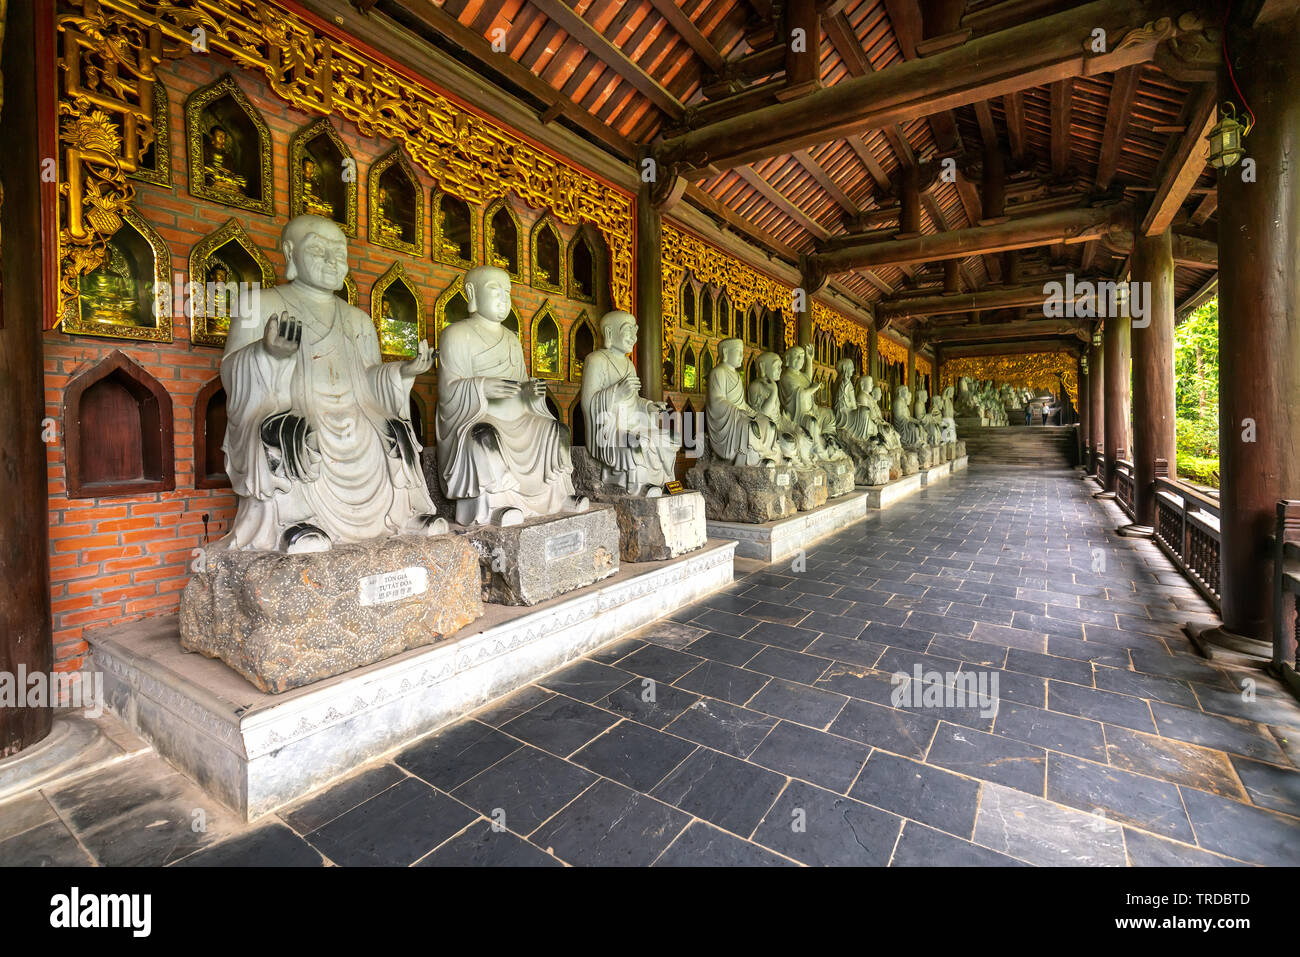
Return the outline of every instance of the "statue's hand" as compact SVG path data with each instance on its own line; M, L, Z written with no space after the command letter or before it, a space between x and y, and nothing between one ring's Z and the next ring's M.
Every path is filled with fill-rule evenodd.
M402 377L408 379L414 379L430 369L437 355L436 351L430 348L428 342L421 340L418 347L417 356L402 363L400 370Z
M546 383L539 379L529 379L524 382L522 386L522 390L525 395L531 394L534 398L543 398L546 394Z
M520 383L514 380L502 378L487 378L484 388L485 394L488 399L503 399L510 398L520 393L521 389Z
M631 375L621 383L621 391L624 397L629 399L639 396L641 388L641 383L638 377L634 375Z
M275 358L282 359L293 357L300 345L302 330L301 322L286 313L272 314L268 319L264 329L263 344L266 351Z

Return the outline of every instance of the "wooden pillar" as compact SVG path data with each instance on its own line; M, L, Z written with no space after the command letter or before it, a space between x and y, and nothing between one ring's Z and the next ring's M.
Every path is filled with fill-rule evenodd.
M879 334L877 329L874 325L869 328L868 343L868 374L874 379L878 376L879 354L878 338Z
M1247 169L1241 163L1218 172L1220 405L1221 611L1223 628L1210 640L1264 656L1270 655L1271 566L1267 539L1275 526L1277 501L1300 499L1300 447L1295 438L1300 405L1300 325L1294 313L1300 298L1300 169L1300 12L1292 11L1246 30L1230 30L1229 45L1242 94L1256 114L1256 125L1243 144L1253 164L1253 181L1242 181ZM1219 80L1219 99L1242 104L1222 67Z
M802 95L820 86L820 43L821 29L817 0L789 0L786 6L786 88L778 96L787 99L798 95ZM795 29L802 31L797 49L795 42Z
M637 349L637 366L644 396L660 402L663 397L662 351L663 347L662 300L661 216L651 200L651 183L642 183L637 200L636 261L636 314L639 326Z
M1117 461L1128 454L1131 444L1129 440L1130 391L1130 321L1125 307L1117 314L1106 318L1103 333L1104 361L1105 422L1104 441L1105 466L1102 491L1097 497L1114 498L1117 490Z
M1088 460L1090 417L1090 408L1089 391L1091 384L1091 368L1087 360L1087 350L1080 355L1077 365L1077 374L1079 401L1078 415L1079 419L1078 441L1080 454L1079 463L1086 468Z
M943 261L943 291L945 295L954 295L960 292L960 269L961 261L957 259L951 259Z
M48 18L41 48L52 59L52 4L10 3L0 62L3 72L4 120L7 144L0 152L0 179L5 191L0 213L0 269L3 275L0 308L0 497L0 582L0 672L50 675L53 665L50 600L46 448L42 438L45 409L42 349L42 264L38 111L38 72L36 16ZM54 712L52 708L0 707L0 759L41 741L50 731Z
M908 346L907 355L907 359L904 382L914 393L917 387L916 378L916 347L914 341L910 341Z
M1098 451L1104 448L1105 422L1104 401L1105 390L1104 367L1104 354L1101 332L1094 333L1089 353L1090 363L1089 419L1090 421L1089 434L1091 446L1088 460L1091 472L1100 479Z
M1135 235L1131 261L1131 283L1139 284L1137 290L1147 314L1131 320L1131 339L1133 351L1133 406L1134 522L1120 529L1124 534L1145 537L1152 535L1156 521L1156 459L1171 463L1176 462L1174 350L1174 266L1170 231L1166 230L1154 236Z
M900 214L899 237L919 235L921 226L919 175L917 168L913 165L906 167L901 173L900 192Z

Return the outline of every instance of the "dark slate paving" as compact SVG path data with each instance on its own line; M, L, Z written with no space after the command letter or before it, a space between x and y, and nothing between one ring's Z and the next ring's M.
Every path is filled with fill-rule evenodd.
M0 864L64 864L538 866L1043 865L1219 866L1300 863L1300 708L1274 680L1196 656L1178 626L1209 611L1153 544L1114 536L1120 514L1070 473L973 468L808 548L801 565L770 565L583 658L251 826L214 811L205 834L190 831L191 809L212 806L196 785L148 753L48 792L49 814L3 835ZM1105 569L1093 573L1094 548L1106 556Z

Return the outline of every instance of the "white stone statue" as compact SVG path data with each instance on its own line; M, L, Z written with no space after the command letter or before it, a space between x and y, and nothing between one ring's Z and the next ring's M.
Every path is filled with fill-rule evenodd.
M855 362L850 358L840 360L836 367L837 375L833 400L833 412L838 430L864 442L871 438L875 433L875 428L867 409L860 406L854 382Z
M786 350L783 360L784 368L779 379L781 407L785 414L796 424L803 426L805 417L816 416L822 434L833 435L835 431L835 417L830 409L816 404L815 399L817 392L822 388L822 383L813 383L805 372L806 354L804 347L796 345Z
M811 437L797 427L784 413L780 405L779 383L782 367L782 358L774 352L763 352L753 361L757 374L748 387L747 397L750 407L776 424L777 428L777 443L784 461L800 469L813 468L813 443Z
M719 347L719 362L710 374L707 386L707 434L710 451L717 458L734 465L749 466L767 463L780 465L782 458L778 445L779 429L774 420L752 408L747 401L742 377L738 368L743 358L743 342L735 337L721 340Z
M284 285L261 291L253 321L232 321L221 362L221 378L227 396L226 465L238 502L234 524L219 546L237 549L281 550L293 553L326 550L334 544L366 541L405 533L440 534L447 530L446 520L437 517L421 470L420 449L410 418L410 391L415 378L430 368L434 353L421 341L416 357L400 363L382 362L376 329L369 316L336 296L349 270L347 240L337 224L315 215L300 215L284 226L281 246L287 265Z
M939 416L931 414L933 410L929 401L928 392L924 389L918 389L915 397L913 413L914 417L926 438L927 443L933 446L941 444L941 434L939 422Z
M574 494L568 432L545 407L545 382L529 377L520 340L504 323L512 306L510 276L496 266L479 266L468 271L463 284L470 315L447 326L440 344L437 422L437 460L444 493L456 503L456 521L463 525L522 523L528 517L587 510L589 501Z
M628 355L636 346L638 330L636 318L624 311L610 311L601 319L604 347L589 354L582 365L581 399L586 429L586 449L602 466L602 482L624 488L629 494L653 497L662 494L664 484L673 479L676 456L682 442L661 426L667 405L641 397L641 382Z
M892 411L894 427L904 448L912 448L928 444L927 437L913 416L911 406L911 391L905 384L900 384L896 389Z
M880 406L881 390L874 382L873 377L864 375L857 382L859 407L866 409L875 433L883 437L887 448L892 451L901 450L901 441L895 429L885 418Z
M948 386L943 390L941 398L941 430L944 443L957 441L957 435L954 414L953 394L954 390L952 386Z

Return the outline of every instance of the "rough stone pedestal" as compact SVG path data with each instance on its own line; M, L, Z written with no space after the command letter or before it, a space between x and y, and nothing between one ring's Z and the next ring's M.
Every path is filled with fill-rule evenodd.
M739 466L714 461L706 465L699 462L686 473L686 485L704 494L707 520L744 523L764 523L790 517L797 511L793 491L796 476L794 469L787 467Z
M824 462L821 467L827 474L828 499L838 498L853 491L856 484L855 478L856 468L854 460L846 454L843 458Z
M808 469L794 469L795 479L793 486L793 495L796 508L800 511L811 511L825 504L829 494L826 472L820 466Z
M620 558L628 562L658 561L677 557L702 547L707 540L705 505L702 494L693 491L648 498L643 495L629 495L619 486L603 482L601 464L584 448L573 448L572 454L575 490L593 501L613 505L616 510L620 537Z
M921 466L918 457L917 452L913 449L905 449L902 450L900 458L900 465L901 477L904 477L916 474Z
M615 509L611 505L593 503L587 512L536 517L519 525L505 527L486 525L464 529L457 525L478 552L482 573L482 597L484 601L509 605L533 605L599 581L615 574L619 568L620 538Z
M875 486L883 486L893 479L901 477L894 474L890 457L882 454L871 456L858 471L858 485Z
M221 551L210 554L205 570L192 577L182 596L180 610L181 646L223 661L263 692L279 693L364 666L446 637L483 615L477 555L467 541L451 535L431 537L403 537L336 546L325 552L290 554L262 551Z

